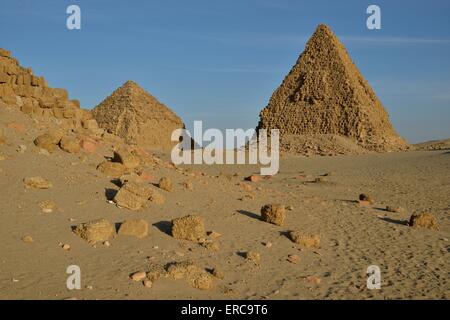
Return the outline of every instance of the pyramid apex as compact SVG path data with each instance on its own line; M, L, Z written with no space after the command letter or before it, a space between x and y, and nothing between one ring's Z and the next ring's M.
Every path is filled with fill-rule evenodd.
M123 87L140 87L136 82L132 80L129 80L125 82L122 86Z
M333 31L328 25L324 24L319 24L317 27L310 40L317 39L323 39L321 40L328 39L337 39L337 37Z
M328 25L324 24L319 24L316 29L316 32L319 31L332 32L332 30Z

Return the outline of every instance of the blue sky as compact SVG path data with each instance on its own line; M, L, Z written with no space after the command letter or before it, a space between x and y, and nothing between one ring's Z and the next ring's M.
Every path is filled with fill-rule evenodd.
M97 0L70 1L62 0L0 0L0 46L12 51L22 65L32 67L35 74L45 76L51 86L67 88L71 97L79 99L85 108L92 108L128 79L134 80L181 116L189 129L195 120L204 120L204 127L229 128L251 128L256 126L259 112L267 103L273 91L277 88L304 48L306 41L319 23L326 23L332 28L347 48L352 58L384 104L397 131L410 142L450 137L450 1L442 0L418 1L412 0L380 1L348 0L344 1L258 0L203 0L119 1ZM66 27L66 7L74 3L81 7L82 30L69 31ZM366 9L371 3L381 6L382 30L368 30L366 26Z

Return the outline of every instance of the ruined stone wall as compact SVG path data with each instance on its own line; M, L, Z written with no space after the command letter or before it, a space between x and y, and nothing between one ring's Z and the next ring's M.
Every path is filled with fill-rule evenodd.
M9 51L0 48L0 103L10 106L15 106L25 113L36 117L51 118L57 119L63 127L76 128L80 126L82 121L91 118L90 112L82 109L81 110L79 100L70 100L66 89L54 88L49 87L44 77L34 75L32 69L23 67L19 64L18 60L12 57Z

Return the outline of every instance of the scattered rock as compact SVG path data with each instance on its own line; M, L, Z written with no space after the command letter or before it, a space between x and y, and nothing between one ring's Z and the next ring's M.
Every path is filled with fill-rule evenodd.
M38 204L41 209L42 212L45 213L52 213L57 207L56 203L54 201L50 200L42 200L44 201L40 201L39 204Z
M26 187L28 188L43 189L48 189L52 187L53 187L52 183L48 180L41 177L32 177L28 178L24 178L24 182Z
M247 192L251 192L253 188L252 187L250 184L246 183L241 183L239 184L243 190Z
M137 282L140 281L144 281L142 280L146 279L146 272L142 271L137 271L139 272L136 272L130 275L130 279Z
M172 278L176 280L181 279L185 277L190 273L194 272L197 268L192 261L188 260L184 261L171 263L166 266L167 274Z
M142 219L134 219L130 220L127 220L122 223L119 228L118 233L120 235L127 235L136 237L141 239L142 238L146 237L148 234L148 222Z
M285 219L286 215L286 210L284 206L280 204L267 204L261 208L261 212L262 220L266 222L274 224L280 226L282 225Z
M115 229L113 225L107 220L102 218L102 219L95 220L84 223L78 225L74 228L73 232L89 243L94 244L97 242L103 242L109 240L115 233Z
M193 287L202 290L210 290L213 285L213 277L208 273L203 270L199 270L199 271L195 273L190 275L187 279L189 284Z
M193 189L193 185L192 181L185 181L183 184L183 186L185 190L190 190L191 192L194 188Z
M38 147L46 150L51 153L52 152L53 152L56 146L60 141L63 135L64 134L60 131L56 130L52 131L49 131L39 136L34 140L34 144Z
M362 202L367 202L371 205L375 203L374 202L373 200L369 195L365 194L360 194L359 197L360 204Z
M146 202L150 199L151 196L154 196L155 191L150 188L152 187L134 182L126 182L120 189L115 196L113 200L117 205L118 207L125 208L131 210L138 210L145 206Z
M298 231L289 231L288 235L291 240L297 244L303 247L310 248L320 248L320 236L318 235L303 234Z
M221 270L217 268L213 268L212 272L213 276L214 276L219 279L223 279L225 278L225 274Z
M130 182L143 183L143 182L138 175L134 172L128 172L130 173L126 173L119 178L120 184L122 186L128 182Z
M396 213L400 213L404 210L400 207L386 206L386 211L389 212Z
M261 263L260 262L261 258L259 253L255 251L248 251L247 253L246 251L245 257L247 261L252 262L257 265Z
M27 146L22 144L18 146L16 150L17 152L22 154L25 153L26 149L27 151Z
M142 169L138 174L141 180L145 182L151 182L155 181L155 176L154 178L153 172L147 169Z
M409 222L409 226L414 227L420 227L438 231L439 230L439 226L436 219L432 214L428 213L422 213L420 214L413 214L410 218Z
M98 165L97 170L98 170L107 176L113 178L119 178L125 173L126 169L124 165L120 163L114 162L105 161Z
M261 180L261 176L257 175L252 175L245 178L246 181L254 182L257 182Z
M25 235L27 236L23 236L21 240L25 243L30 243L34 242L33 238L29 235Z
M114 151L114 161L117 162L121 163L127 168L131 169L135 168L140 165L140 160L137 156L133 155L130 151L123 148L118 150Z
M71 248L72 247L68 244L63 244L62 247L64 250L69 251Z
M306 280L312 283L317 285L321 283L321 278L316 276L310 276L306 278Z
M182 239L197 242L205 236L204 218L194 215L189 215L180 218L172 219L172 236L177 239Z
M297 255L288 255L287 261L291 262L292 263L296 264L300 261L300 257Z
M210 240L206 240L208 241L203 241L201 242L201 246L202 246L206 249L212 251L219 251L220 248L218 244L217 243Z
M59 143L61 149L69 153L79 153L81 149L80 142L77 138L70 136L66 136L62 137Z
M198 267L191 261L182 261L168 264L167 269L168 275L174 279L180 279L185 278L190 285L195 288L202 290L207 290L211 288L213 284L213 276L207 272L203 269Z
M49 156L51 154L47 151L49 150L43 149L39 149L39 152L37 152L41 155Z
M266 242L265 244L264 242L264 246L267 248L270 248L274 245L270 242Z
M215 231L208 231L207 234L209 237L214 238L218 238L222 236L223 235Z
M153 286L153 282L151 280L147 279L146 278L143 282L143 285L147 288L151 288Z
M167 177L162 177L159 182L159 188L166 191L171 192L173 191L173 188L171 179Z
M167 277L168 275L167 271L166 270L163 265L157 264L151 264L146 276L148 280L154 282L160 278L163 277Z
M149 201L156 204L164 204L165 202L165 198L162 194L157 191L153 189L152 188L152 193L149 198Z

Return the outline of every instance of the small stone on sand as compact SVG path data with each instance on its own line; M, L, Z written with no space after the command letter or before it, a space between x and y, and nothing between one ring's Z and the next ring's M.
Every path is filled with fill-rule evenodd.
M205 234L204 220L202 217L194 215L189 215L184 217L178 218L172 220L172 236L177 239L189 240L194 242L198 242L202 238L206 235Z
M143 271L139 271L134 273L130 276L131 280L136 281L143 281L146 277L146 272Z
M172 182L170 178L166 177L162 177L160 180L158 185L160 189L170 192L174 191L173 190Z
M43 189L48 189L52 187L53 185L50 181L44 178L40 177L32 177L28 178L24 178L24 182L26 187L28 188Z
M263 221L274 224L279 226L283 225L286 215L286 210L284 206L280 204L267 204L261 208L261 216Z
M320 246L320 235L302 234L301 232L297 231L289 231L288 236L292 241L298 244L303 247L310 248L319 248Z
M439 227L438 223L436 219L432 214L428 213L423 213L419 214L414 214L411 216L408 224L412 227L420 227L438 231Z
M22 237L22 241L25 243L30 243L34 242L33 238L29 235L24 236Z
M261 257L259 253L255 251L248 251L247 253L246 251L245 257L247 261L253 262L253 263L258 265L260 263L261 259Z
M296 264L300 261L300 257L297 255L288 255L287 260L288 261L292 263Z

